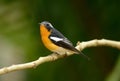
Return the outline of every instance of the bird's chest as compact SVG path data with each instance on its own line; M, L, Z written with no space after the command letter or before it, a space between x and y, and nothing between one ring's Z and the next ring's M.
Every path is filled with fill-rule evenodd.
M41 37L42 41L46 48L47 48L52 51L53 49L54 51L57 47L57 46L53 44L49 38L48 38L51 32L47 30L44 26L41 26L40 29L41 33L40 31L41 35Z
M49 38L43 36L42 39L43 43L45 46L47 48L53 52L55 52L59 54L64 54L69 51L65 49L56 45L53 43L52 42Z

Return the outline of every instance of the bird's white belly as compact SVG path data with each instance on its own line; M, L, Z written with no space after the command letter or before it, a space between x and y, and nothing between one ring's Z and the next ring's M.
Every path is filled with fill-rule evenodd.
M55 52L59 54L67 54L68 52L72 52L72 51L65 49L61 47L60 46L57 50L53 50L53 52Z

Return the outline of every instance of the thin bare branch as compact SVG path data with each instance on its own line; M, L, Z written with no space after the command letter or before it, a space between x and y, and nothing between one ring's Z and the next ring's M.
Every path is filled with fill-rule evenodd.
M26 69L30 68L34 68L43 63L47 62L54 61L60 58L64 58L66 56L74 55L72 53L68 53L65 55L59 55L54 53L52 54L51 54L47 56L41 57L38 59L34 61L22 64L12 65L8 67L1 68L0 71L0 75L9 73L14 71ZM120 50L120 42L116 41L109 40L103 39L99 40L95 39L96 40L93 40L85 42L80 42L82 43L78 42L76 47L77 49L82 51L83 49L91 47L106 46L112 47Z

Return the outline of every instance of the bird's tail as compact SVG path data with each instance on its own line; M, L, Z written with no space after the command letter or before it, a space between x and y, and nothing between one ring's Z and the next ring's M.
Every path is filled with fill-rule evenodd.
M89 60L90 60L90 58L80 51L79 50L79 55L80 55L85 58Z
M78 54L87 59L90 60L90 58L80 51L76 49L76 54Z
M74 47L72 46L69 48L76 54L78 54L87 59L90 60L90 58L83 53Z

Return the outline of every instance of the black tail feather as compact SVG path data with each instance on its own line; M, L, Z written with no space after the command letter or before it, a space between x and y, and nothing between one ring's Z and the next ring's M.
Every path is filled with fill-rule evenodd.
M79 55L80 55L88 60L90 60L90 58L83 53L79 51L80 52Z
M87 59L90 60L90 58L80 51L76 49L77 53L75 54L78 54Z

